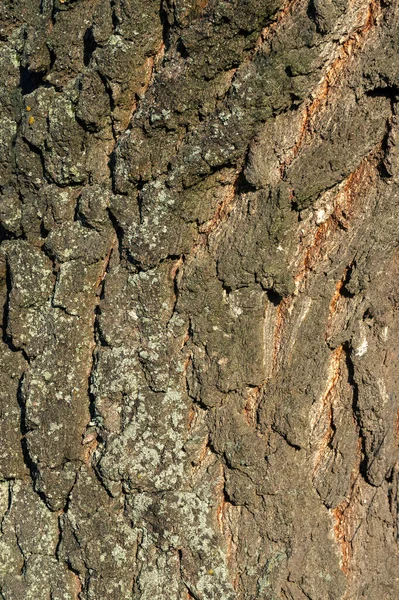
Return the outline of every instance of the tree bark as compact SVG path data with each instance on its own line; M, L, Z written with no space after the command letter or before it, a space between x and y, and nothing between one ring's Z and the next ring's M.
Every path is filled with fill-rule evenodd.
M399 7L391 0L48 0L0 0L1 115L0 120L0 276L3 311L0 382L0 597L4 600L392 600L399 597L399 463L398 376L399 230Z

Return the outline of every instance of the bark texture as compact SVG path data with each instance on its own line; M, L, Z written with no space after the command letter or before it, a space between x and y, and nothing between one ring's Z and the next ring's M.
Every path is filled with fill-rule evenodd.
M0 353L0 598L6 600L393 600L399 597L398 522L399 246L399 5L392 0L42 0L0 0L0 69L2 74L0 128L0 295L4 307Z

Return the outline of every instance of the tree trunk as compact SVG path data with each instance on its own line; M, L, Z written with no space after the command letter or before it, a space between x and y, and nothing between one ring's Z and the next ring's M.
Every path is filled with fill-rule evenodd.
M0 133L1 295L4 307L1 344L0 557L0 597L4 600L377 600L398 598L399 480L398 357L399 249L399 10L397 2L384 0L164 0L54 0L0 0L1 87Z

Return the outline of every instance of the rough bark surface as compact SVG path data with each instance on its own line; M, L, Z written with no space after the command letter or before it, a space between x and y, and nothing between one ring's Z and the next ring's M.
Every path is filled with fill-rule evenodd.
M4 600L375 600L399 598L398 521L399 481L398 356L399 250L399 6L394 0L38 0L0 0L0 67L2 72L0 130L1 303L4 307L0 353L0 597Z

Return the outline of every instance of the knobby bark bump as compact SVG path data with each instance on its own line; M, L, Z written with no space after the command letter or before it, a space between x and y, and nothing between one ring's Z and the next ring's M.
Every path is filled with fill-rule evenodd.
M399 4L391 0L7 0L0 0L0 69L2 74L0 128L0 285L3 314L0 354L0 597L4 600L392 600L399 597L399 421L398 417L399 189Z

